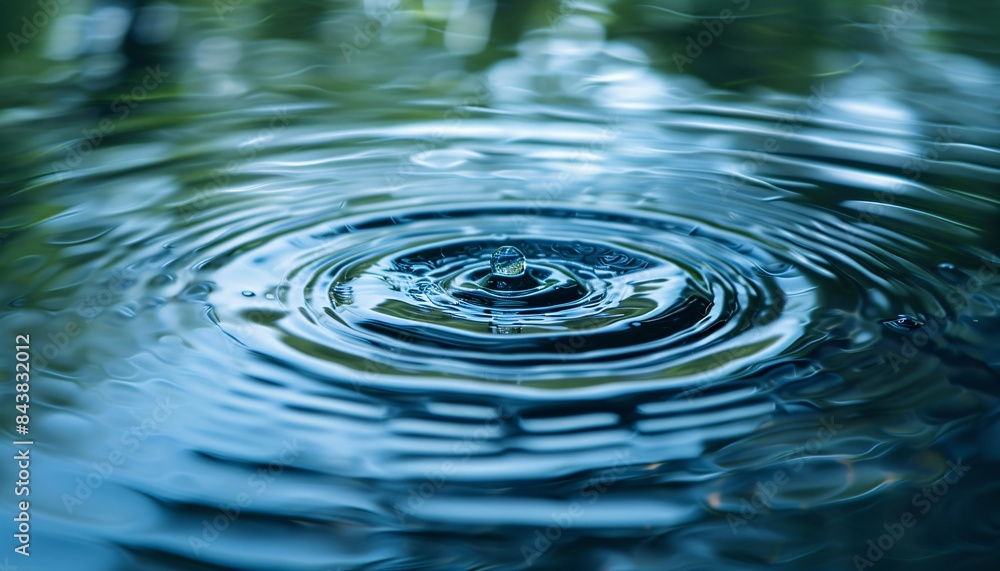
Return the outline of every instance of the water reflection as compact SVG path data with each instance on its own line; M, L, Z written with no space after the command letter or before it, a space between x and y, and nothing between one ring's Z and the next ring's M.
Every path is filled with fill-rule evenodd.
M3 62L5 206L0 216L5 330L33 334L32 436L36 439L35 560L43 569L473 569L848 568L863 558L882 567L983 569L995 562L997 397L997 202L996 49L990 10L928 4L903 19L895 6L717 2L697 4L472 2L223 2L66 5ZM11 13L0 19L12 31L33 14Z

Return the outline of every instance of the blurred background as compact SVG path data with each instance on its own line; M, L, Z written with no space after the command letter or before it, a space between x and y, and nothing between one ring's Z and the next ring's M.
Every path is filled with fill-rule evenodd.
M527 39L549 35L566 39L565 51L603 48L605 42L629 45L645 55L651 67L669 75L689 74L722 89L768 88L788 92L806 92L812 77L846 72L855 66L917 62L938 52L966 56L965 62L997 63L996 10L988 4L926 1L898 2L816 2L806 6L780 1L724 0L696 2L538 1L314 2L246 0L211 2L97 2L57 0L13 4L0 21L8 46L2 57L6 85L33 84L70 87L95 95L138 78L134 75L153 63L173 72L171 83L180 95L240 94L264 89L309 96L306 85L334 91L358 91L377 83L416 87L403 72L417 66L426 82L448 73L476 73L504 60L532 55ZM696 38L703 31L713 33L710 42ZM8 108L17 102L9 92ZM675 53L696 61L674 58ZM906 70L916 77L929 75ZM697 44L691 52L689 37Z

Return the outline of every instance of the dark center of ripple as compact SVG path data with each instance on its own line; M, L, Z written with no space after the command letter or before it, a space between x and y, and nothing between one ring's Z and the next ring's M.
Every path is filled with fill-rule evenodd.
M509 240L502 244L489 240L457 242L406 252L369 267L352 278L337 281L329 296L344 318L365 315L365 319L351 320L353 326L389 339L406 339L409 344L472 354L480 361L492 353L520 354L527 360L543 362L572 348L574 354L634 346L669 338L694 327L705 318L714 303L710 293L695 286L685 273L665 260L658 260L602 244L533 239ZM499 345L495 333L507 334Z

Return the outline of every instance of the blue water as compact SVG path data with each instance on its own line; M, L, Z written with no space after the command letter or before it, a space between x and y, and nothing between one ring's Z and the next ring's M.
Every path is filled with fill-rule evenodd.
M355 40L379 5L247 2L217 8L193 3L69 6L18 54L4 58L3 101L0 322L11 347L0 356L14 371L14 335L30 333L31 558L16 554L12 530L4 557L19 568L53 570L362 570L961 569L995 569L1000 515L1000 404L998 186L1000 175L997 51L972 14L926 5L901 23L898 8L852 3L762 7L743 2L579 5L403 3L362 49ZM17 440L14 379L4 381L4 434ZM685 46L718 25L724 30L693 58ZM0 496L3 513L15 517L19 498L9 489ZM16 481L16 464L0 463L6 482Z

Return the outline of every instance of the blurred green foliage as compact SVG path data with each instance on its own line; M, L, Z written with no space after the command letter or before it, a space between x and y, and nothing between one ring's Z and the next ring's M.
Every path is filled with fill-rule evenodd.
M801 1L717 0L620 0L497 0L487 43L478 53L464 54L461 64L468 70L482 69L515 53L518 42L529 32L549 28L568 18L591 18L603 24L608 39L634 43L649 53L655 66L667 73L695 75L719 87L738 89L750 86L765 86L784 91L805 92L812 77L848 70L870 54L886 57L914 47L960 53L995 63L1000 55L1000 39L995 32L1000 22L1000 10L986 1L951 2L920 0L869 2L853 0ZM203 38L222 35L244 44L277 40L302 44L302 50L327 56L324 63L341 67L339 81L348 82L360 72L342 59L340 42L350 42L378 7L395 6L396 0L368 1L348 0L173 0L180 23L166 46L129 40L123 48L130 63L140 70L144 63L169 59L185 63ZM105 6L121 6L135 14L139 9L166 4L165 0L113 2L105 0L42 0L12 4L0 16L0 29L5 37L0 63L8 92L12 83L25 83L48 72L57 77L72 73L75 61L45 57L53 34L64 34L67 27L54 24L55 19L87 18ZM419 28L420 45L393 53L391 58L419 65L445 50L443 38L454 3L449 0L403 0L390 27L407 15L406 26ZM290 67L304 64L299 60L288 58Z

